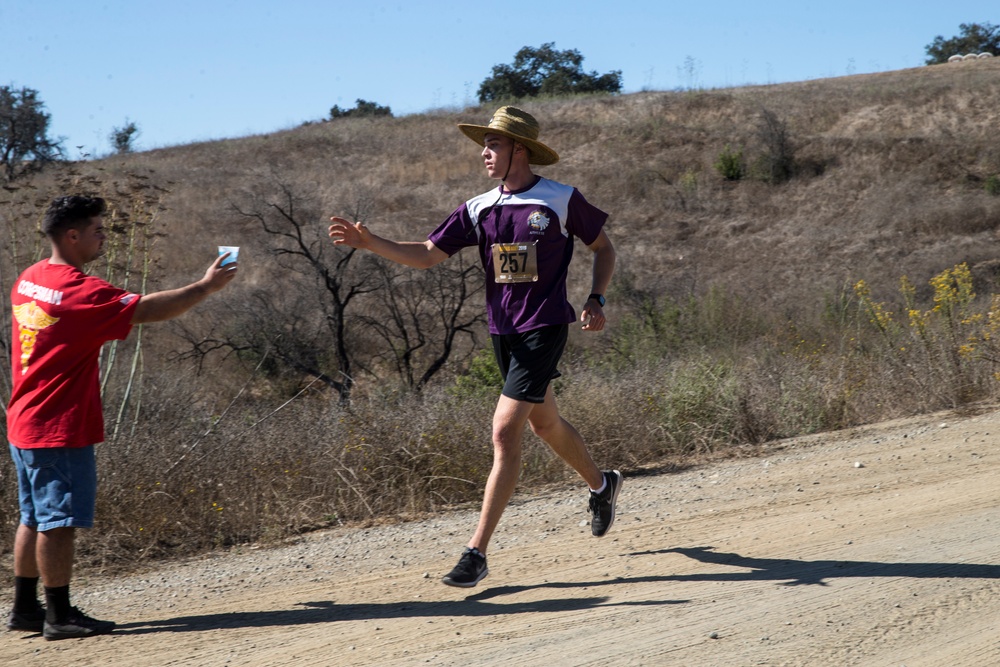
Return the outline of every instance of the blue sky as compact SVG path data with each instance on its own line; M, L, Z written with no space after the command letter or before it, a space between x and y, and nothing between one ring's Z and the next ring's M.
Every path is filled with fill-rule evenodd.
M1000 23L998 1L843 0L834 3L803 0L680 2L668 0L602 2L553 0L519 3L338 1L190 0L0 0L0 84L37 89L52 117L50 136L63 139L69 158L110 153L110 132L132 120L141 129L135 145L140 150L201 141L273 132L327 117L333 105L351 109L359 98L390 107L396 116L476 103L477 88L495 65L511 63L518 49L554 41L557 50L578 49L586 72L623 71L624 92L698 87L711 88L808 80L922 66L926 47L936 36L956 37L961 23Z

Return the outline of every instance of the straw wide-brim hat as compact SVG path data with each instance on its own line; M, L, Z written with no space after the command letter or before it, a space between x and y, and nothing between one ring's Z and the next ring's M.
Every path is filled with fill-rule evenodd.
M518 108L511 106L503 106L494 113L488 125L458 124L458 128L467 136L481 146L484 144L486 134L497 134L511 138L525 146L529 152L529 163L537 165L550 165L556 163L559 159L558 154L543 143L537 140L539 132L539 124L532 115Z

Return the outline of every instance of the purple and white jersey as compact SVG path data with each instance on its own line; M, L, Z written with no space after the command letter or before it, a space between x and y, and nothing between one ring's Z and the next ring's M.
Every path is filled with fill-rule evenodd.
M492 334L522 333L545 326L573 323L577 314L567 299L566 290L567 273L573 252L573 237L578 237L588 246L596 240L608 217L606 213L588 203L576 188L537 176L534 185L519 191L504 193L501 186L471 199L455 210L428 238L435 246L451 256L465 247L478 246L481 261L486 273L486 293L489 329ZM491 246L498 243L532 243L537 256L537 280L531 282L497 283Z

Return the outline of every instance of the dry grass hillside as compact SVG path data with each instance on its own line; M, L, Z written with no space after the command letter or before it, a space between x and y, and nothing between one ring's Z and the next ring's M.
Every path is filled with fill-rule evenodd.
M595 203L612 213L611 234L621 253L622 267L635 275L641 288L681 295L703 291L715 283L740 290L761 303L790 307L861 278L892 289L901 274L921 283L946 267L967 260L985 282L993 278L1000 199L983 189L988 178L1000 175L1000 146L995 139L1000 120L1000 61L980 61L788 84L703 91L672 92L524 103L542 121L542 138L561 153L561 163L539 171L549 177L576 185ZM326 214L352 212L362 200L365 217L376 229L419 239L465 198L490 187L474 148L453 126L458 122L485 122L493 109L484 107L391 119L339 120L263 136L171 148L103 161L102 169L150 169L152 178L172 190L165 200L170 256L225 240L250 244L257 231L237 228L228 206L264 182L280 180L314 192L323 207L315 224L322 225ZM785 124L792 166L791 179L775 185L753 177L726 182L712 166L726 148L741 149L750 162L770 154L761 137L761 113L766 109ZM247 268L261 262L249 254ZM170 268L189 269L171 259Z
M779 85L525 102L562 161L538 172L575 186L612 215L607 229L619 252L619 268L609 294L610 329L599 337L573 333L557 390L567 415L585 436L602 466L669 469L698 457L730 455L762 442L994 399L1000 367L1000 300L990 301L1000 275L996 249L1000 210L1000 57L995 59ZM497 389L482 318L481 275L468 251L431 272L408 272L331 245L325 234L330 214L362 219L383 236L420 240L466 198L491 188L474 145L454 127L459 122L485 123L494 109L481 107L394 118L339 119L266 135L180 146L61 166L3 192L2 289L8 292L16 270L46 252L36 227L50 197L68 190L99 192L112 201L115 237L105 262L92 270L146 292L195 280L214 257L216 245L241 245L239 280L177 322L142 329L106 357L107 471L100 502L112 527L84 544L83 555L97 562L129 560L279 536L317 526L429 512L478 497L490 462L488 426ZM537 484L564 479L565 470L534 440L525 455L523 480ZM569 293L579 304L590 289L585 249L578 249ZM0 522L14 534L13 490L0 485ZM0 393L9 396L10 375L4 375Z

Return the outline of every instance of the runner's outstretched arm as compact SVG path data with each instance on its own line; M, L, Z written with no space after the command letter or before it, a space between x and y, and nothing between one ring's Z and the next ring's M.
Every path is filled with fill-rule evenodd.
M422 269L429 268L447 259L448 255L434 245L431 241L417 242L397 242L375 235L361 222L352 223L347 219L334 216L329 227L328 234L335 245L346 245L350 247L367 250L392 261L415 268Z

